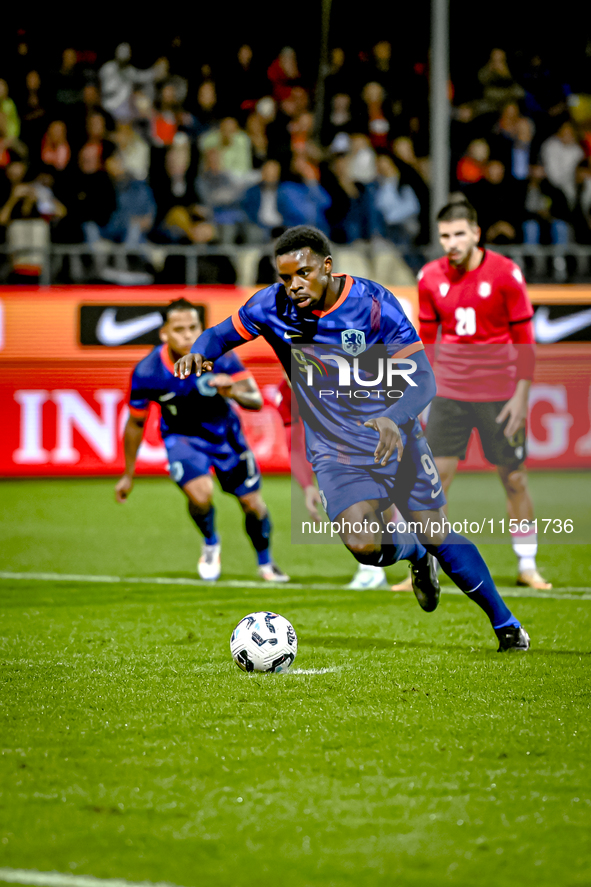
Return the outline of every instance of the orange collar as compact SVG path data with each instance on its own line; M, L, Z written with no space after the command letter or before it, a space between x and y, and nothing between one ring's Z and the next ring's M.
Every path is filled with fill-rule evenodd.
M349 293L354 282L354 279L350 276L346 274L335 274L334 277L345 277L345 285L339 297L333 306L326 310L315 310L311 313L319 317L323 317L334 311L342 305Z
M170 373L174 375L174 364L169 355L167 343L163 343L160 349L160 355L162 362L164 366Z

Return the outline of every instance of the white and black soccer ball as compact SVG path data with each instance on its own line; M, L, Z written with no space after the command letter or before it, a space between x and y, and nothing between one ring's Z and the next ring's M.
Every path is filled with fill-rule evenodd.
M298 644L295 630L289 621L282 616L272 612L262 611L247 615L238 624L232 633L230 641L230 648L234 660L241 669L248 672L263 672L284 673L288 671L296 657Z

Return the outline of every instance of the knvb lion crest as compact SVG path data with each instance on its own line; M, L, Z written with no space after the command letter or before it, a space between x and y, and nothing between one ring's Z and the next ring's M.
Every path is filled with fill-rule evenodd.
M354 356L359 354L366 350L365 332L355 329L349 329L341 332L342 346L344 351Z

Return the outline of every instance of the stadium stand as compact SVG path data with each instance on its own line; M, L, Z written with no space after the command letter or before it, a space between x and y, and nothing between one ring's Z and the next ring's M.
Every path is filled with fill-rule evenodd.
M387 269L389 284L407 284L411 273L437 254L437 245L429 243L429 177L428 60L401 71L388 39L355 52L334 46L325 82L323 114L318 118L316 83L301 70L296 50L286 46L272 59L246 44L234 47L223 65L192 64L165 45L149 67L135 67L132 45L120 42L111 57L101 48L65 46L53 70L44 57L36 58L22 42L5 56L0 82L0 283L233 283L250 284L271 282L270 244L285 227L306 222L322 229L357 269ZM564 84L559 68L537 53L527 58L494 46L478 70L449 86L452 102L450 179L452 193L465 194L480 212L484 241L521 264L531 282L588 282L591 278L591 97Z

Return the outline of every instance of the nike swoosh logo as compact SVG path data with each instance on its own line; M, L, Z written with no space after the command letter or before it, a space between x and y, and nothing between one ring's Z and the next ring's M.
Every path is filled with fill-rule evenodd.
M125 344L153 330L162 326L162 315L156 311L149 314L123 321L116 321L116 309L110 308L104 311L97 324L96 333L97 338L103 345L114 346Z
M298 337L302 337L302 334L289 334L285 332L284 334L284 338L287 339L295 338Z
M176 396L176 392L171 392L161 396L158 398L160 402L165 402L169 400L170 400Z
M542 344L554 343L571 335L591 324L591 309L579 312L551 320L549 319L550 309L546 306L540 306L533 317L535 340Z
M252 487L259 479L260 477L259 475L255 475L254 477L248 478L244 481L244 485L248 488Z
M436 490L432 491L431 496L433 499L440 494L442 490L442 486L441 486Z

